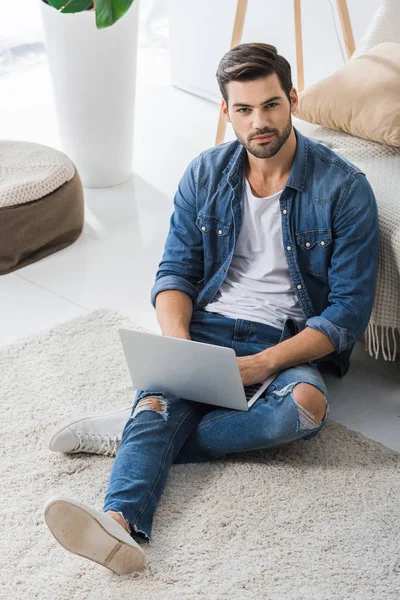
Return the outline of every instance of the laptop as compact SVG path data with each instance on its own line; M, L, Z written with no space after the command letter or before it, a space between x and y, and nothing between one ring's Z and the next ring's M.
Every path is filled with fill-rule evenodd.
M278 373L273 374L260 383L244 387L242 381L235 351L231 348L151 333L125 329L118 329L133 385L136 390L163 391L188 400L238 410L247 411L276 377Z

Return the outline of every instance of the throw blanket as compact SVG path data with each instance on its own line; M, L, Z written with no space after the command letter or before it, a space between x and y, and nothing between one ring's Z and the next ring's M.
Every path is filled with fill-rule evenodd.
M335 152L352 162L364 172L374 192L378 204L380 233L380 246L376 289L373 309L368 327L365 333L365 349L377 359L381 350L384 360L396 360L397 342L400 337L400 149L355 137L348 134L303 121L293 116L293 125L308 137L331 148Z

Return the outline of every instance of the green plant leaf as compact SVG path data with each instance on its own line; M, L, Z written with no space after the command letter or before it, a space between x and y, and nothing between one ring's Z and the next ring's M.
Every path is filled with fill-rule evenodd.
M98 29L105 28L111 26L127 12L134 0L96 0L96 25Z
M92 0L48 0L49 4L58 10L65 6L65 8L59 12L63 13L72 13L81 12L85 10L92 4Z

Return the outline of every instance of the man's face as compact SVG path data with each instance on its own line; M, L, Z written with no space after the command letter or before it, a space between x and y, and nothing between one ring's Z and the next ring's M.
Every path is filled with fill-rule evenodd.
M251 154L258 158L268 158L274 156L286 141L291 133L292 125L291 113L297 109L298 97L295 88L290 91L291 103L282 89L277 75L274 73L268 76L252 81L231 81L226 86L228 97L228 107L223 100L222 107L227 120L231 122L238 140ZM262 134L273 135L269 140L254 139Z

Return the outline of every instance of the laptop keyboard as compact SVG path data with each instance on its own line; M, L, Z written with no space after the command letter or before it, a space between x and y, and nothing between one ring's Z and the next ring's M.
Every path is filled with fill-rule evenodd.
M247 401L249 401L254 395L262 386L262 384L256 384L254 385L248 386L244 386L245 396Z

